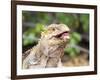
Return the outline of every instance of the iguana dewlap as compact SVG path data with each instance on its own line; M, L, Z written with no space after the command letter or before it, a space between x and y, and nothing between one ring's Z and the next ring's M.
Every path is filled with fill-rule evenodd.
M62 24L52 24L48 26L45 31L41 33L41 37L39 41L38 40L38 44L29 50L24 53L28 53L28 56L24 59L22 63L23 63L23 69L27 69L31 68L35 69L33 68L41 68L52 67L56 67L61 66L61 58L64 54L64 49L69 40L69 32L70 30L66 25Z

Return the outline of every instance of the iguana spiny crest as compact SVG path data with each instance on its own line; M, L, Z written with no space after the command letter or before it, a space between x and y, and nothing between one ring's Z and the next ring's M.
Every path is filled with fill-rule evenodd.
M70 36L69 38L69 33L70 29L68 28L69 27L63 24L52 24L48 26L45 31L41 33L41 37L37 45L29 50L25 52L30 54L23 60L23 68L25 69L30 68L45 67L58 67L61 63L61 57L62 57L64 53L64 49L69 40Z

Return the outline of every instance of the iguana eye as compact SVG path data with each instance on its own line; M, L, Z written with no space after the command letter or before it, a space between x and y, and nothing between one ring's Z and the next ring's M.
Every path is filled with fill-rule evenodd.
M47 30L51 31L55 31L55 28L50 28Z
M53 31L55 31L55 28L52 28Z

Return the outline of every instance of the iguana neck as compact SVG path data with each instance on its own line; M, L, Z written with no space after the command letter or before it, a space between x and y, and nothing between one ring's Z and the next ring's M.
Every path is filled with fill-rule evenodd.
M64 46L58 46L56 45L52 46L48 45L48 44L45 40L45 43L39 43L37 46L39 50L37 54L39 56L40 55L40 65L42 65L42 67L57 67L59 60L61 57L62 55L63 57L64 51ZM38 53L42 53L40 54ZM39 51L40 51L41 52L39 52Z

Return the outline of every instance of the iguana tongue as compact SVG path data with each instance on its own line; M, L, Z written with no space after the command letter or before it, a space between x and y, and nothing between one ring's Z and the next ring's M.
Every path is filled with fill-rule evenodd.
M63 33L61 36L61 38L65 39L63 40L69 39L69 33Z

